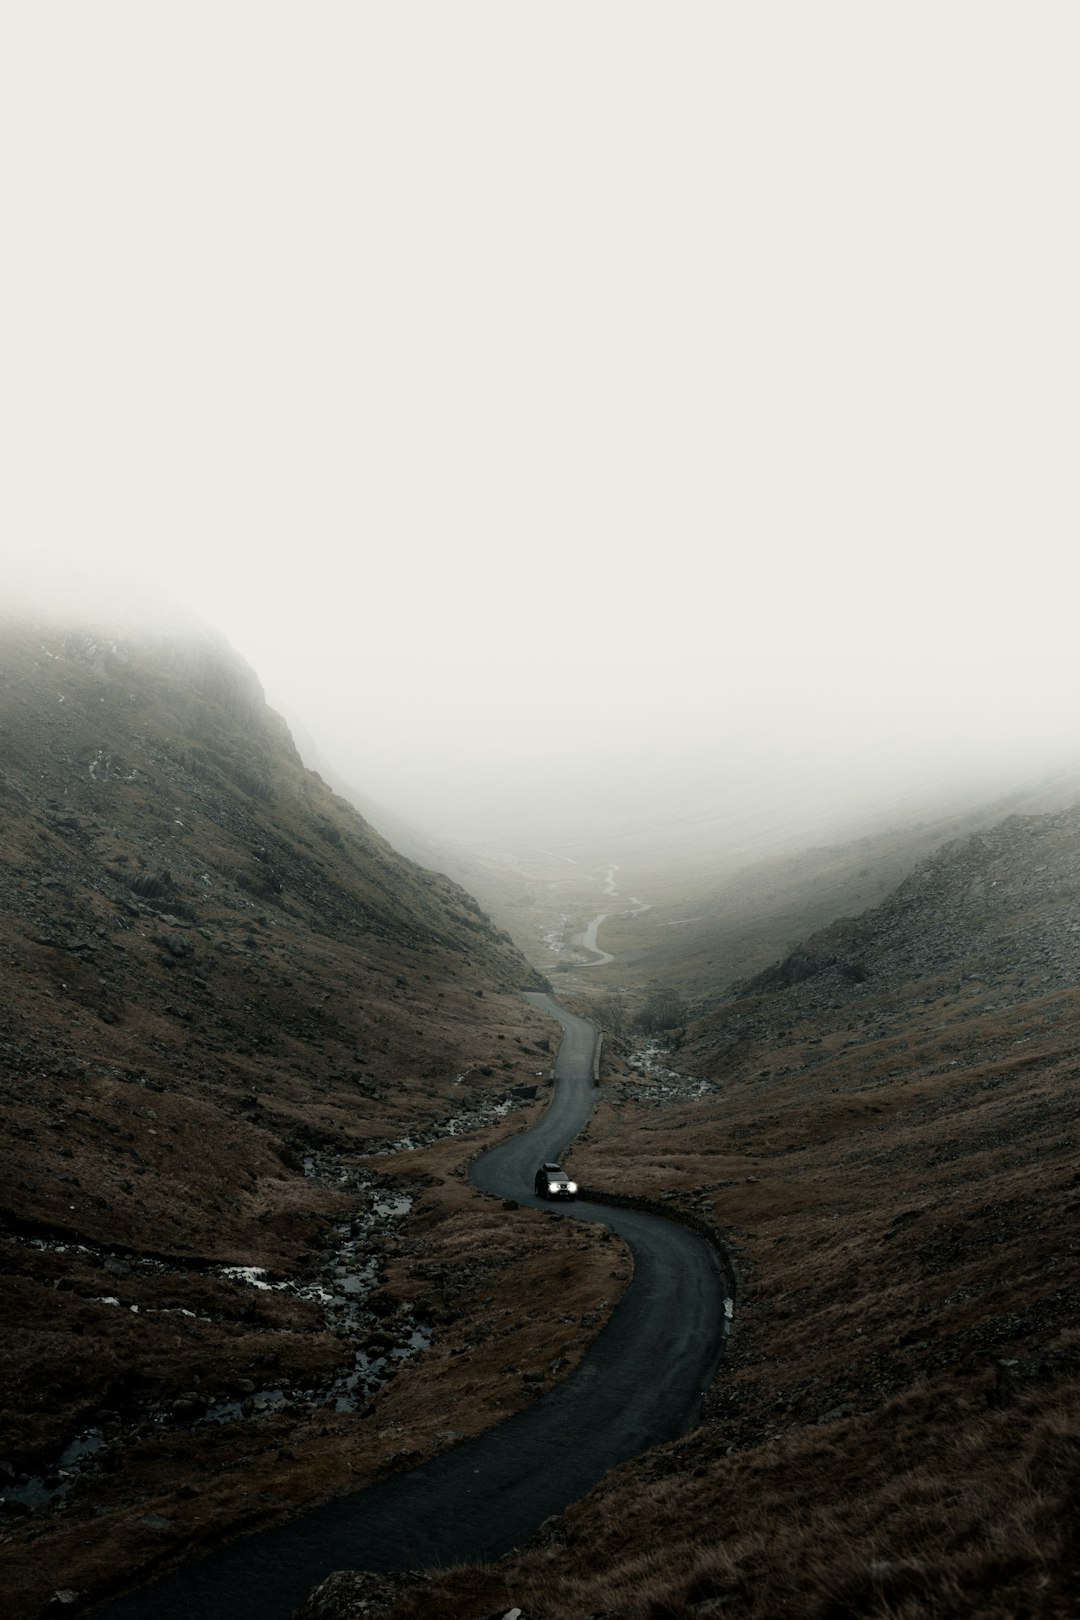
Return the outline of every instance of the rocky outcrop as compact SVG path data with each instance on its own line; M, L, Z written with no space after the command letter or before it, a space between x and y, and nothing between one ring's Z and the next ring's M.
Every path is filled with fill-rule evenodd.
M335 1571L318 1585L295 1614L295 1620L371 1620L387 1611L404 1590L420 1594L429 1583L427 1576L417 1571L383 1573L355 1570Z

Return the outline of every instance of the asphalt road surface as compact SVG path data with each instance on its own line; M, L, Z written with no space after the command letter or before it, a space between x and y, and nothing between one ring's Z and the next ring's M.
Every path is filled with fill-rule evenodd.
M287 1620L315 1584L332 1570L351 1567L382 1570L492 1561L529 1537L544 1520L584 1496L610 1468L692 1427L722 1351L727 1291L718 1256L708 1243L684 1227L650 1215L581 1201L553 1206L533 1196L533 1179L541 1162L559 1158L588 1117L593 1103L594 1028L541 994L528 997L562 1024L554 1100L539 1124L487 1153L474 1166L473 1181L481 1191L612 1227L629 1243L635 1260L633 1281L579 1367L526 1410L424 1465L318 1507L279 1527L245 1537L100 1611L103 1620Z

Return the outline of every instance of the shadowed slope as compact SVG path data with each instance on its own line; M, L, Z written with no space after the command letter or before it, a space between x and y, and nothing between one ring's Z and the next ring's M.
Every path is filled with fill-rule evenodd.
M401 1241L416 1186L395 1189L393 1164L371 1156L398 1142L488 1126L513 1108L534 1106L551 1028L519 996L537 977L461 888L404 860L302 764L251 671L212 637L117 633L7 620L0 627L0 1092L5 1127L0 1232L7 1321L1 1387L6 1591L13 1613L33 1613L56 1586L81 1589L351 1484L350 1437L364 1420L365 1396L405 1364L424 1306L379 1296L379 1277ZM370 1369L341 1412L334 1410L358 1355ZM401 1445L386 1437L364 1446L365 1466L376 1466Z

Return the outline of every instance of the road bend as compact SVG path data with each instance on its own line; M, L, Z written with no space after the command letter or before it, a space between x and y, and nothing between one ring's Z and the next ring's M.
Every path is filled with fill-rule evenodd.
M633 1254L633 1280L578 1367L526 1410L414 1469L308 1511L292 1521L242 1538L97 1612L105 1620L287 1620L315 1584L335 1568L414 1569L492 1561L527 1539L545 1519L580 1499L613 1467L692 1427L723 1349L727 1289L718 1254L692 1231L656 1216L579 1200L558 1207L558 1216L608 1225L626 1241ZM537 1125L486 1153L473 1166L472 1179L480 1191L551 1211L533 1192L534 1173L543 1161L560 1158L588 1117L593 1104L594 1028L544 995L528 995L562 1025L553 1102Z

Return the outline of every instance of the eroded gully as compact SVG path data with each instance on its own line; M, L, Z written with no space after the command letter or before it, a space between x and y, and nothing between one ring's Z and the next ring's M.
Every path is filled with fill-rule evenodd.
M526 1410L421 1466L306 1512L289 1523L240 1539L97 1612L112 1620L287 1620L315 1584L336 1568L396 1569L491 1561L525 1540L549 1517L585 1495L609 1469L692 1427L719 1360L731 1306L720 1258L713 1246L685 1227L643 1212L579 1200L565 1210L569 1217L609 1225L630 1245L634 1260L634 1279L578 1368ZM472 1180L480 1192L547 1209L531 1192L537 1164L562 1155L593 1108L594 1029L543 994L526 998L556 1018L562 1027L553 1102L538 1125L487 1152L473 1167Z

